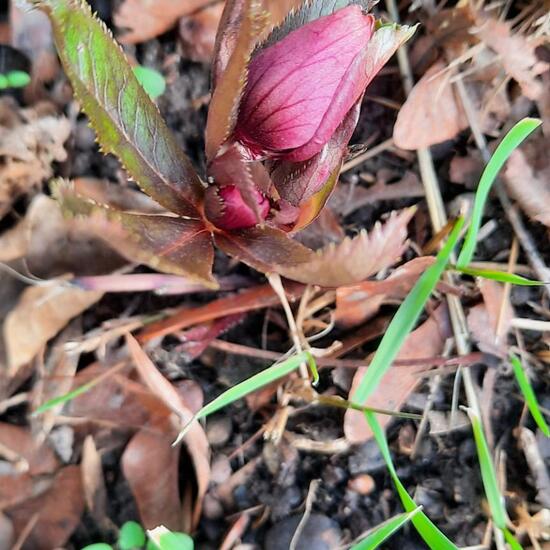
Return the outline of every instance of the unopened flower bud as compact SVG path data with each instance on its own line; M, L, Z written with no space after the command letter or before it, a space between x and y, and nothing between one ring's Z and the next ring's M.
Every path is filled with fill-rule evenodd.
M256 158L273 157L295 162L307 160L319 153L363 93L374 74L369 74L366 56L367 45L373 34L375 21L373 16L365 14L359 6L352 5L313 21L291 32L279 41L258 53L250 63L248 80L242 100L235 132L236 139L243 143Z
M263 221L268 215L270 208L269 200L263 194L256 190L250 191L252 197L257 203L258 208L256 213L245 201L239 189L233 185L229 185L219 188L219 189L212 187L212 194L207 193L206 202L206 213L210 220L219 228L229 230L244 229L258 224L258 217Z

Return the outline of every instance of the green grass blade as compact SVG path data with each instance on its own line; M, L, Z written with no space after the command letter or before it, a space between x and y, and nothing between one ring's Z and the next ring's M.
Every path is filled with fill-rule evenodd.
M397 475L391 456L388 444L386 440L384 432L377 419L373 413L366 412L365 416L373 433L389 472L395 485L403 505L407 513L417 512L418 506L410 496ZM458 550L456 546L444 535L422 511L418 511L411 519L411 521L417 530L419 534L432 550Z
M549 283L547 283L528 279L516 274L494 270L465 267L451 266L452 270L468 275L493 280L504 283L508 283L521 286L541 286Z
M95 386L119 370L127 364L125 363L120 363L112 367L87 383L65 394L49 400L40 406L34 411L32 412L31 416L35 417L57 406L68 402L92 389Z
M550 430L540 409L535 393L518 357L512 354L511 353L510 359L516 379L532 416L539 428L546 437L550 437Z
M497 527L503 531L506 527L506 514L504 506L504 499L500 492L492 459L480 419L473 409L465 407L463 409L467 412L471 422L474 435L484 488L494 522Z
M506 135L498 146L487 165L482 175L476 192L471 220L462 250L461 251L457 264L461 268L467 266L471 261L475 251L479 231L486 202L492 186L499 172L513 151L537 128L542 124L542 121L534 118L524 118L515 125Z
M523 548L508 529L504 529L503 532L506 540L510 546L511 550L523 550Z
M437 256L436 262L424 272L397 311L384 335L373 360L351 399L355 403L362 404L376 389L380 381L395 359L404 341L415 325L430 295L438 283L443 272L447 266L451 254L458 240L465 220L459 217L452 231L447 242Z
M307 352L303 352L280 363L274 365L254 375L224 392L212 401L203 407L195 414L193 418L180 432L174 444L175 445L182 441L192 423L198 420L206 417L253 392L289 374L295 370L303 363L309 361L310 354Z
M376 550L384 542L405 525L415 515L422 509L419 507L411 512L398 515L383 523L364 539L353 546L350 550Z

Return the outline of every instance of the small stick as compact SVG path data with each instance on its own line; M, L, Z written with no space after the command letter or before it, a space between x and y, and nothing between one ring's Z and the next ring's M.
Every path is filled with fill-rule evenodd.
M303 516L300 521L293 536L289 546L289 550L296 550L297 545L309 518L311 514L312 505L315 498L318 487L320 483L320 480L316 479L311 481L306 499L305 506L305 510Z

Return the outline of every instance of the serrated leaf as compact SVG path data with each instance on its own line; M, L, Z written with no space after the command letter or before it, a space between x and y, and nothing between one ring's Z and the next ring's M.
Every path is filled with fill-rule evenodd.
M355 284L364 280L368 277L392 265L398 261L407 247L407 225L414 214L416 209L407 209L398 213L394 212L384 224L378 222L370 232L363 231L354 238L346 238L342 243L330 245L324 249L316 253L314 258L305 266L287 268L280 272L286 277L300 281L333 287Z
M206 151L207 159L213 160L219 152L220 148L230 135L233 130L237 118L238 108L247 78L247 69L251 54L258 38L267 22L267 18L263 12L261 0L243 0L237 37L231 49L230 56L226 62L217 60L215 66L215 75L222 68L222 74L215 79L216 83L209 109L206 130ZM236 2L226 8L223 20L231 15L231 10L239 8L241 4ZM217 56L223 55L222 50L217 50ZM218 48L223 39L218 36ZM229 55L229 51L224 51L225 55ZM221 32L225 32L220 25ZM233 21L234 26L237 21Z
M203 187L194 169L163 120L154 104L138 82L122 50L112 39L104 24L93 16L87 3L81 0L35 0L36 5L46 12L51 21L57 50L75 93L97 134L102 149L119 157L126 169L145 192L166 208L178 214L200 219L200 214L196 206L202 199Z
M202 283L209 287L217 287L211 273L213 258L213 250L210 233L202 220L154 215L144 215L118 211L97 203L75 193L72 184L64 181L57 181L52 184L52 191L66 215L86 220L86 227L94 232L128 260L145 264L157 270L185 276Z
M215 233L215 242L225 252L263 273L276 272L286 277L303 283L331 287L336 287L358 283L373 274L395 263L405 250L407 234L406 226L414 213L414 209L407 209L398 214L394 213L384 225L377 223L370 234L363 232L353 239L348 238L338 245L332 245L320 251L315 252L290 238L285 232L269 227L257 227L236 231Z

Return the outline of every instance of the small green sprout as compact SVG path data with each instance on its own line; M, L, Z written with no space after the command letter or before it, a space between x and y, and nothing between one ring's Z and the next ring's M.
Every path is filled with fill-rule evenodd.
M133 67L134 74L139 82L147 93L152 99L156 99L164 93L166 89L166 81L162 74L154 69L138 65L138 66Z
M5 74L0 74L0 90L23 88L27 86L31 82L31 78L29 74L25 71L13 70L15 71L10 71Z

